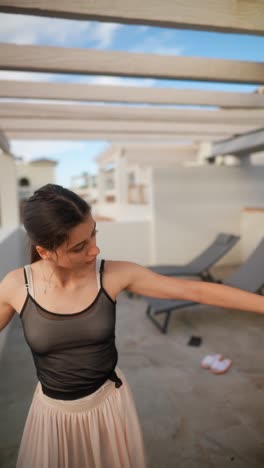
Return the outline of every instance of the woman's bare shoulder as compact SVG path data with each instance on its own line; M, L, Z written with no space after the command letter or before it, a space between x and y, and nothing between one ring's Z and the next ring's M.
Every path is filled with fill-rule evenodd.
M0 284L0 288L2 293L7 298L11 300L17 293L22 288L24 288L24 284L25 284L23 267L9 271L6 275L5 275Z
M8 272L3 279L2 282L3 283L7 286L18 286L24 284L24 271L23 267L21 267L16 269L15 269Z
M129 271L137 266L140 266L135 263L121 260L105 260L105 265L104 269L106 273L114 273L121 274L121 275L128 271Z
M120 291L127 288L132 281L140 275L149 270L144 267L136 263L128 261L121 261L107 260L105 263L105 269L106 277L109 277L109 284L113 281L118 284Z
M139 268L143 268L142 266L136 263L128 261L127 261L106 260L105 261L105 271L111 273L118 273L123 274L124 272L128 272Z

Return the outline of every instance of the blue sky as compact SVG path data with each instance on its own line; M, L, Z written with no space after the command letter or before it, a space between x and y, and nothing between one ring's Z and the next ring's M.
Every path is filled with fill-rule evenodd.
M146 26L138 26L86 21L77 21L19 15L0 14L0 42L21 44L44 45L51 45L61 47L92 48L96 49L178 55L253 61L264 61L264 37L245 35L159 28ZM58 165L56 171L57 182L69 187L71 175L79 175L82 171L96 172L95 157L110 144L104 141L90 142L39 142L11 141L13 152L31 159L44 156L58 160ZM0 79L7 79L86 83L139 86L167 87L251 92L255 90L257 86L247 85L216 83L191 82L171 80L161 80L92 76L42 74L7 71L0 71Z

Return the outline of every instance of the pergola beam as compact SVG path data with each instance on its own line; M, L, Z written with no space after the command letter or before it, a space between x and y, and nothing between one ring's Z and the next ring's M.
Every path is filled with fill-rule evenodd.
M17 130L10 130L6 132L9 140L29 140L40 141L44 140L57 141L98 141L100 140L122 142L151 142L155 141L166 142L176 142L183 141L192 142L213 141L222 138L227 138L226 134L211 135L199 133L194 135L190 134L188 135L179 133L171 134L148 133L118 132L107 132L103 130L99 132L77 131L55 131L51 130L47 131L33 131L29 129L25 131Z
M185 122L214 123L243 123L251 125L262 125L264 120L264 110L249 110L245 111L237 110L198 110L161 108L143 107L138 108L126 106L97 105L47 104L8 103L0 103L0 117L4 117L44 119L54 119L67 120L80 119L107 120L111 121L120 120L136 120Z
M0 126L5 131L16 130L25 131L30 130L35 131L39 130L44 131L69 131L105 132L144 133L177 134L175 133L198 135L201 133L210 135L225 134L233 135L257 129L256 125L244 124L235 124L231 125L222 123L218 124L198 123L193 122L186 125L186 123L162 122L138 120L134 121L124 120L120 121L98 120L91 120L87 119L83 120L43 119L33 119L0 117ZM257 126L261 128L263 124Z
M238 93L219 91L196 90L190 89L181 89L149 87L115 86L82 84L62 83L30 82L13 81L1 80L0 97L5 98L33 99L75 101L105 102L151 104L213 106L229 108L255 108L264 109L264 95L256 93Z
M242 124L258 126L262 126L264 121L264 110L203 110L197 109L193 110L164 108L117 106L105 105L88 105L56 104L3 103L0 103L0 117L7 118L39 119L78 120L108 120L109 122L119 120L139 121L172 122L176 123L184 122L188 123L229 124Z
M0 129L0 153L1 151L1 150L7 154L10 154L10 147L8 139L4 132Z
M187 0L183 1L177 0L165 0L161 1L149 0L133 0L116 0L112 2L105 0L98 0L94 1L88 0L62 0L0 0L0 11L4 12L73 19L107 21L134 24L143 24L155 26L217 31L224 32L236 32L246 34L255 34L264 35L264 6L262 0L247 1L215 0Z
M260 84L264 83L264 63L205 58L178 56L169 56L149 54L84 49L8 44L0 44L0 70L6 70L57 73L95 75L122 76L161 79L171 79L201 81Z
M209 157L214 157L218 155L236 155L241 156L260 151L264 151L264 128L260 129L260 130L242 135L220 142L216 142L212 144L212 147L210 152Z

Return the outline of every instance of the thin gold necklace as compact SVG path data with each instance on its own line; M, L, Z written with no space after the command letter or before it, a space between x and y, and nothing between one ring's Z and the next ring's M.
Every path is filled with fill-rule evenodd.
M41 270L44 282L44 284L43 293L46 294L48 286L49 287L51 287L50 283L52 276L54 272L54 269L51 273L50 277L47 282L45 275L44 276L44 272L41 264Z

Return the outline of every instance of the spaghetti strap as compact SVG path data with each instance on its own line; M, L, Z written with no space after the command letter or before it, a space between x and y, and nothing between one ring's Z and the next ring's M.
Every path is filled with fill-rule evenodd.
M28 286L29 288L27 274L25 266L23 269L24 273L25 286L27 290L28 293Z
M96 276L97 280L98 292L101 288L100 273L100 268L101 262L99 258L97 256L96 261Z
M28 293L34 298L34 290L32 274L31 266L29 265L25 265L24 267L24 271L25 283Z
M100 286L103 290L104 289L103 286L103 275L105 260L103 259L101 260L100 269Z

